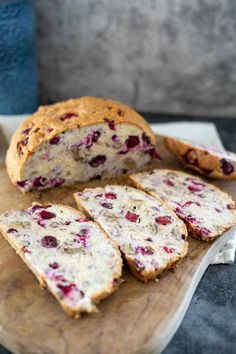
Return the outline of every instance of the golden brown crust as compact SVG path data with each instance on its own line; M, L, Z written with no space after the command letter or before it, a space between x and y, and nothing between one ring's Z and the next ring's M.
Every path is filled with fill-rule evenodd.
M152 271L145 271L139 272L138 273L137 268L134 264L133 260L126 257L125 258L134 276L138 279L144 282L147 282L154 279L161 273L165 270L169 269L175 265L181 259L186 256L188 250L188 246L189 246L188 242L185 242L185 247L183 250L181 255L175 256L177 257L167 264L165 264L160 268L154 272ZM78 194L74 192L74 197L76 201L79 210L83 213L88 217L94 220L93 216L90 213L83 205ZM170 214L175 214L171 208L161 199L160 198L156 198L154 199L158 199L161 204L166 206L165 207L169 210ZM183 227L182 234L186 236L186 240L187 240L188 232L187 234L187 229L184 223L183 222ZM105 234L106 232L101 225L97 222L103 230ZM108 235L106 236L110 238ZM114 240L113 242L116 244Z
M150 127L143 117L129 107L117 101L94 97L82 97L78 99L72 99L51 105L40 107L36 113L26 119L17 129L12 138L7 154L6 160L7 170L12 181L14 182L21 179L21 171L25 162L34 151L43 143L49 140L53 137L63 132L82 127L106 122L106 118L116 124L121 124L123 123L135 125L144 131L150 138L154 145L156 141L156 138ZM67 115L76 114L71 119L64 119ZM20 148L21 152L20 156L16 149ZM27 144L21 143L27 138Z
M202 241L206 241L209 242L217 238L223 234L224 233L228 231L235 225L236 225L236 210L232 208L232 212L234 213L234 219L231 225L227 227L222 227L222 230L216 234L211 236L207 236L199 235L194 228L190 225L186 223L186 226L188 231L191 236ZM135 179L135 174L133 175L129 175L128 177L131 182L135 187L145 191L147 193L154 197L156 199L160 201L160 200L164 201L161 198L156 196L147 189L143 188ZM214 185L206 182L205 180L200 178L201 177L197 177L197 178L201 179L204 183L214 189L219 193L223 194L228 197L230 202L235 208L235 203L230 195ZM188 174L180 170L174 169L160 169L163 171L172 171L182 175L196 177L195 175ZM171 210L173 211L172 207Z
M217 179L222 179L231 180L236 179L236 170L228 175L224 173L221 167L221 162L224 158L212 150L202 147L190 142L184 140L171 137L164 137L164 143L167 149L179 159L185 166L194 170L207 177ZM232 166L236 164L236 154L235 157L232 161L229 155L227 159L232 165ZM191 158L193 162L191 164Z
M91 299L94 305L91 309L91 311L85 311L80 308L76 309L72 309L66 304L58 297L52 292L51 294L57 299L61 306L68 315L75 318L79 318L81 313L86 312L97 312L96 304L113 293L117 290L120 284L119 279L120 281L122 270L122 260L120 252L116 243L112 240L104 232L104 236L109 240L116 250L116 252L120 259L115 276L116 282L112 281L107 287L101 291L94 294ZM30 263L25 256L24 252L20 248L16 248L12 242L12 238L2 229L0 224L0 231L4 237L10 245L16 252L36 277L38 279L41 289L47 288L46 278L40 274L38 274L36 270ZM80 212L72 207L63 205L65 207L77 213L81 216ZM43 204L36 202L31 205L43 205ZM63 206L58 204L52 204L54 205Z

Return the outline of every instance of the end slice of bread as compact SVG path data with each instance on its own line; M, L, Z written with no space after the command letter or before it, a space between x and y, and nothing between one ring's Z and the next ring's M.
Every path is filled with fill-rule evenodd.
M159 200L160 198L168 204L172 209L186 224L192 236L205 241L211 241L222 234L236 224L236 215L235 204L230 196L215 186L206 182L201 178L179 171L164 169L157 169L148 172L138 173L130 176L131 181L139 188L145 191Z

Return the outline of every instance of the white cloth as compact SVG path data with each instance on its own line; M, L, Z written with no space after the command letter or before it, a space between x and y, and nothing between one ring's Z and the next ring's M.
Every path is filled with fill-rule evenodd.
M210 123L190 122L185 122L167 123L153 124L151 125L154 131L154 132L165 135L171 135L179 138L188 139L200 144L203 144L216 147L223 148L223 145L221 141L218 133L214 124ZM217 264L221 263L226 264L234 262L235 253L236 245L236 233L234 233L231 238L213 259L212 264ZM27 113L26 115L12 116L0 116L0 123L2 126L4 134L9 143L12 134L15 130L21 121L27 117Z

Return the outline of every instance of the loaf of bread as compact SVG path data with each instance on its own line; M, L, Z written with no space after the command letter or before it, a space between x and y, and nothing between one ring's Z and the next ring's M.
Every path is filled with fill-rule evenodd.
M49 205L33 204L31 208L21 211L11 211L0 216L0 231L36 276L43 287L47 287L57 299L63 308L70 316L77 317L83 312L92 312L96 310L95 303L113 293L118 287L122 269L122 261L120 253L116 245L104 232L98 225L76 210L69 207L55 204Z
M168 206L163 203L163 201L157 200L146 193L128 186L108 185L103 188L86 189L82 192L75 193L75 198L79 208L93 218L118 245L131 269L135 276L144 282L154 278L164 270L169 268L186 255L188 247L187 238L187 231L184 224Z
M6 160L7 169L12 182L23 191L29 191L33 189L45 189L57 186L65 186L94 179L109 178L144 169L155 159L160 159L155 149L155 136L147 123L140 115L130 108L118 102L106 99L90 97L84 97L79 99L74 99L48 106L41 107L37 112L23 122L16 131L11 141Z
M165 145L169 151L177 157L185 166L194 170L210 178L223 179L236 179L236 154L223 150L217 149L212 147L208 147L196 144L189 141L175 138L171 137L165 137L164 140Z
M159 200L160 198L167 203L186 224L188 229L192 235L205 241L211 241L236 224L236 214L235 205L231 197L226 193L222 192L219 188L207 183L201 179L192 175L178 171L174 171L166 169L156 169L152 171L135 174L130 177L135 186L147 192Z

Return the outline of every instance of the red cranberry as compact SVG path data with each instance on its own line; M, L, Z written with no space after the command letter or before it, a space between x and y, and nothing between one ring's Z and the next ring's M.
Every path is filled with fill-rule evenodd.
M189 191L195 193L193 192L198 192L202 191L203 187L201 186L194 185L190 185L189 187L188 185L188 189Z
M91 160L87 163L92 167L99 167L99 166L104 164L106 160L106 156L104 155L98 155L96 156Z
M78 218L74 220L77 222L86 222L91 221L89 219L81 217Z
M30 211L33 213L37 210L42 209L46 209L52 206L50 204L46 205L42 205L36 204L32 206L29 210Z
M104 120L108 125L109 129L115 131L116 129L115 123L114 120L109 120L108 118L104 118Z
M59 264L56 262L54 262L48 265L53 269L55 269L59 268Z
M78 114L74 113L67 113L65 114L59 118L61 119L59 120L63 121L73 118L78 117Z
M140 272L145 268L142 262L138 259L134 259L133 262L137 269L137 270L135 271Z
M172 218L169 216L158 216L160 217L156 217L155 220L158 224L165 225L171 224L172 222Z
M47 130L48 133L52 132L54 129L50 127L47 129Z
M26 185L28 180L24 180L22 181L17 181L16 183L18 187L24 188Z
M151 158L154 159L163 160L161 158L156 151L155 148L152 148L148 150L148 152Z
M46 226L45 222L42 220L38 220L37 222L39 226L40 226L45 228Z
M128 149L130 149L140 144L140 140L138 136L132 135L130 135L126 140L125 142Z
M100 203L101 206L107 209L112 209L113 207L111 203L107 203L105 201L104 203Z
M33 186L37 188L37 187L41 187L45 186L47 182L47 178L46 178L39 176L40 177L36 177L33 182Z
M232 163L225 159L221 159L220 161L221 167L222 170L225 175L229 175L234 172L234 165L233 167Z
M26 137L25 139L21 141L22 146L26 146L28 143L28 139L30 138Z
M56 137L51 138L49 142L51 145L57 145L59 143L60 139L60 137L58 136L54 136Z
M99 131L94 131L96 132L92 132L92 134L91 139L93 143L97 142L100 136L101 136L101 132Z
M57 240L54 236L46 235L48 236L44 236L41 240L41 243L43 247L48 248L53 248L57 247L58 243L57 244Z
M169 179L167 178L163 180L164 183L169 186L174 186L174 183Z
M68 285L61 284L57 284L57 286L62 292L64 296L68 296L76 287L76 285L72 283Z
M188 201L186 202L181 206L184 207L192 205L195 205L200 206L202 205L198 202Z
M153 239L150 237L146 238L145 237L145 241L149 242L153 242Z
M174 252L172 249L166 246L163 247L163 248L166 253L170 254Z
M50 179L50 182L52 186L57 187L61 186L65 181L65 179L63 178L58 177Z
M112 141L116 142L120 139L119 138L115 133L114 136L113 134L111 138L112 140Z
M128 211L125 216L125 218L131 222L137 222L139 218L139 215L135 214L136 213L130 212Z
M46 210L42 210L39 214L41 218L45 220L47 219L51 219L56 217L56 214L52 212L50 212Z
M15 230L17 229L11 228L7 230L7 233L16 233L19 231Z
M71 221L66 221L62 224L65 225L66 225L66 226L71 224Z
M111 200L117 199L117 197L116 193L110 192L106 193L105 192L105 197L109 199L113 199Z
M135 249L137 253L141 253L143 255L153 255L154 253L154 251L149 247L144 247L140 246L142 247L136 247L136 249Z
M32 128L28 128L24 130L21 132L21 134L28 135Z
M228 210L234 209L234 205L228 204L226 205L228 206L226 206Z

